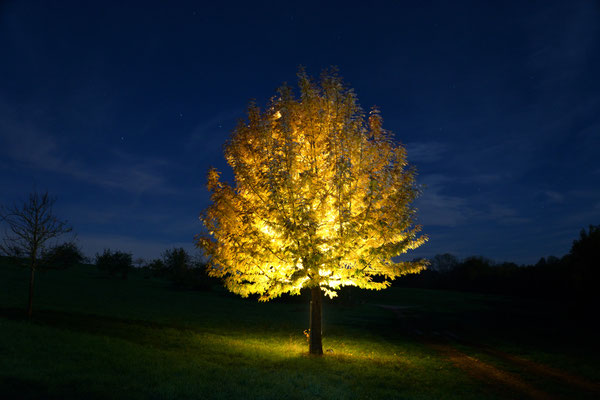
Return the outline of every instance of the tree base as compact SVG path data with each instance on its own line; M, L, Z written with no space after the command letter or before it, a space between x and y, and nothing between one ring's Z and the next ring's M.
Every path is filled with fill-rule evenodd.
M316 286L311 289L310 316L309 352L312 355L323 355L322 342L322 295L320 286Z

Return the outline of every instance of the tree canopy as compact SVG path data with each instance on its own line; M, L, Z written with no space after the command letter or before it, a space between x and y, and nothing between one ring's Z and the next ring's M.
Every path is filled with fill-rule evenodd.
M384 289L396 277L425 269L426 261L398 261L396 257L423 244L428 238L420 234L421 227L415 224L415 209L412 204L419 192L415 179L416 171L408 166L405 149L393 140L392 134L383 128L379 110L373 109L367 116L361 108L354 91L346 86L335 71L325 71L317 83L302 70L298 73L299 97L286 85L281 86L264 110L251 103L248 109L248 118L237 125L225 147L225 156L234 173L234 187L222 181L218 170L212 168L207 175L212 204L200 216L208 232L197 237L198 244L209 258L208 270L211 276L223 278L228 289L243 296L258 294L263 302L285 293L299 294L301 287L319 287L332 298L340 287L350 285L368 289Z

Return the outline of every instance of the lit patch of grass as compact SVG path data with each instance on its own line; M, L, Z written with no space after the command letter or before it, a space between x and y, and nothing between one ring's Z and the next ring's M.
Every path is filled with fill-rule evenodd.
M88 393L90 398L172 398L191 397L214 398L305 398L311 396L336 399L351 398L388 398L402 395L408 398L460 398L455 393L463 393L468 399L469 382L459 377L442 361L414 345L401 356L388 353L387 347L381 346L379 350L361 339L351 340L343 346L344 350L322 358L307 356L305 340L300 336L283 341L281 335L270 335L266 332L226 335L161 328L133 328L141 336L138 341L95 333L74 331L18 321L1 320L0 330L4 335L16 338L0 345L2 357L0 368L3 389L8 395L26 385L53 396L73 399ZM448 386L455 387L453 396L443 392Z

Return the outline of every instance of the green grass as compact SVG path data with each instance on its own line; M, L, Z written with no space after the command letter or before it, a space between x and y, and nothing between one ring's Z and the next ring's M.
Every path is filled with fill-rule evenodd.
M37 274L33 321L29 322L23 318L27 295L28 273L5 263L0 266L0 398L173 399L201 398L220 399L305 399L464 399L501 398L496 391L460 370L421 341L406 332L395 314L378 306L382 304L416 306L406 313L406 318L430 329L451 328L463 335L477 336L487 328L485 324L472 327L468 317L490 313L508 300L491 296L394 288L381 292L352 291L353 301L326 302L324 306L324 349L333 350L320 358L307 355L307 343L303 332L308 326L308 305L306 301L261 303L232 296L221 290L209 292L175 291L167 282L145 278L141 272L134 273L128 280L109 279L88 265L64 271L50 271ZM576 359L569 353L553 363L559 366L582 362L596 372L597 363L592 356ZM525 349L544 357L544 349L530 346ZM507 346L516 343L499 341L495 344Z

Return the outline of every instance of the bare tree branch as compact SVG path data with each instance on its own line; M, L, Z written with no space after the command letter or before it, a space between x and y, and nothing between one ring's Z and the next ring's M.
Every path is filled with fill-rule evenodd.
M34 192L29 195L29 199L21 204L14 204L9 207L0 206L0 221L4 227L4 236L0 245L0 254L20 259L25 258L27 265L31 270L28 317L31 317L32 305L34 271L38 268L42 252L49 240L72 231L72 229L66 221L59 220L53 213L53 207L55 199L49 196L48 192L41 193Z

